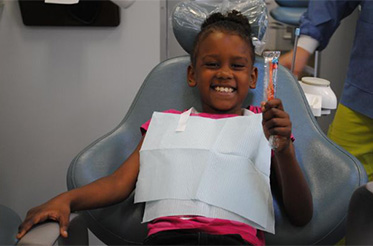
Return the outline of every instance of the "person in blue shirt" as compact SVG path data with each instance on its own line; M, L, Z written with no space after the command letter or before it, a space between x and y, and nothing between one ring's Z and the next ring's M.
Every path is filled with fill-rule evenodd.
M335 117L328 131L328 136L334 141L359 159L364 166L368 174L369 180L373 180L373 77L371 73L373 65L373 1L367 0L318 0L309 2L308 9L301 19L300 29L301 35L298 42L294 72L297 77L300 74L307 63L309 57L316 49L323 50L328 44L331 37L340 24L341 20L350 15L356 8L360 8L360 15L357 23L354 41L350 56L350 61L342 95L336 113ZM280 64L290 69L293 52L292 51L280 57ZM342 52L341 55L348 55Z

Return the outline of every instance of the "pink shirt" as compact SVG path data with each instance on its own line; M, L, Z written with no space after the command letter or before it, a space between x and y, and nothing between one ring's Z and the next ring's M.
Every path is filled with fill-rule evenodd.
M211 234L216 234L220 235L229 234L239 234L245 240L251 244L256 245L265 245L264 233L261 231L244 223L235 221L197 216L170 216L166 217L160 217L148 223L148 236L161 231L187 229L192 229L205 232ZM232 114L216 114L201 113L197 114L190 114L197 116L215 119L234 117L239 116ZM145 134L147 130L151 120L149 120L141 126L142 133ZM261 107L251 106L250 105L249 110L255 113L261 113ZM168 113L181 114L182 112L172 109L163 112Z

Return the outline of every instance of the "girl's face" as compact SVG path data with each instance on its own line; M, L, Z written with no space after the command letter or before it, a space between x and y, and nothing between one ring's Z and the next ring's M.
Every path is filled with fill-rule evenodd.
M201 95L203 111L207 113L219 114L224 113L242 115L242 104L248 93L249 89L254 89L256 86L257 74L257 70L253 65L250 54L250 46L238 35L221 32L213 32L201 41L197 54L195 68L192 64L188 68L188 82L191 87L197 86Z

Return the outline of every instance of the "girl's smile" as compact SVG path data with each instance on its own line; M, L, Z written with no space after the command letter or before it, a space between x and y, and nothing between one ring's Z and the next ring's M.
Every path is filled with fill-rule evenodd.
M216 92L217 92L223 96L230 96L237 91L237 89L233 87L227 86L212 85L210 88Z
M188 67L188 73L189 85L193 87L195 86L199 89L202 101L203 112L214 113L218 113L241 114L241 110L242 104L248 93L249 89L255 88L257 76L257 69L253 67L253 62L251 59L250 46L238 35L218 31L214 31L208 35L205 39L201 41L196 57L196 65Z

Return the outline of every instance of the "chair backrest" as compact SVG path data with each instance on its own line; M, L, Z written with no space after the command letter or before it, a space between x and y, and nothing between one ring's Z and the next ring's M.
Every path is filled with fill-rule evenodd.
M276 220L276 235L267 234L267 244L334 244L344 235L347 210L349 199L353 191L367 180L366 174L361 164L352 156L329 140L322 132L318 126L309 107L305 97L297 81L288 70L280 66L278 72L278 97L282 99L285 109L291 117L295 139L296 156L307 179L313 196L314 208L314 215L312 221L304 227L297 227L290 224L279 202L274 196L274 205ZM140 126L149 119L154 111L163 111L171 108L181 110L187 109L193 106L198 110L202 110L197 88L189 88L186 80L187 68L190 62L188 55L170 59L161 63L152 70L145 80L124 119L116 128L87 147L72 162L68 172L67 181L69 189L79 187L111 173L130 155L137 145L141 137ZM140 244L146 235L146 225L140 223L142 218L143 205L133 205L133 193L127 200L119 204L105 208L88 211L83 213L92 232L106 244ZM260 72L256 89L250 92L243 106L254 105L260 105L263 89L263 59L257 57L255 65ZM186 40L184 49L189 50L191 45L198 30L190 28L186 32L182 31L183 25L179 25L176 32L182 36L177 39Z

